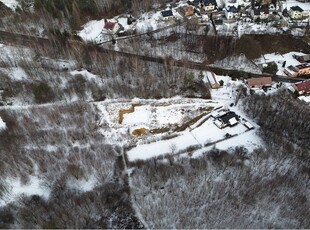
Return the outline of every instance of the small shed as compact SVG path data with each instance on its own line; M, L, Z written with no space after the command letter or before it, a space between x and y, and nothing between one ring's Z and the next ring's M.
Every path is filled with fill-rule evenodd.
M244 125L245 127L249 129L249 130L254 129L254 126L250 123L249 122L245 122Z

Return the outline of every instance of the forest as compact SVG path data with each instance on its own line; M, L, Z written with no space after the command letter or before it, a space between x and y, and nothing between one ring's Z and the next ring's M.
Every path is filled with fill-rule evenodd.
M162 62L151 62L138 57L127 56L107 51L116 48L110 43L101 48L92 43L83 43L76 33L89 20L107 18L120 14L130 14L137 17L144 12L162 7L170 0L35 0L33 6L27 0L18 0L20 6L14 12L0 3L0 29L10 32L48 38L48 42L37 41L21 45L15 40L0 45L0 117L6 125L6 129L0 129L0 228L195 228L310 228L310 186L309 182L310 170L310 107L298 100L284 88L273 94L240 94L238 105L247 116L255 121L259 127L256 132L265 145L250 151L243 146L221 150L214 145L211 150L204 152L199 158L191 157L190 148L185 158L171 155L133 162L128 162L126 155L128 147L123 144L129 134L129 129L115 134L113 138L104 134L112 132L112 127L99 110L97 102L130 101L135 98L154 99L179 97L212 100L209 86L203 83L203 72L185 67L186 62L192 59L210 64L230 56L244 54L250 61L264 53L298 50L310 52L309 44L302 39L288 35L250 35L239 38L220 36L209 36L205 29L196 34L192 32L191 25L177 26L174 33L148 34L118 43L120 51L153 57L158 57L164 54ZM17 197L10 193L15 184L25 189L35 185L37 194L19 193ZM173 65L174 57L181 57L184 67ZM241 77L236 70L236 78Z

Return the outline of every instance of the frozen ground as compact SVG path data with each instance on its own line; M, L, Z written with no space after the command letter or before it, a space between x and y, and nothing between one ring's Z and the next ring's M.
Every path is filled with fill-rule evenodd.
M14 10L15 10L16 7L20 5L19 4L17 0L1 0L2 4L3 3L8 7Z
M6 128L6 125L3 121L1 117L0 118L0 131Z
M246 58L246 56L242 54L242 55L237 56L237 55L225 58L226 59L220 60L215 62L212 66L220 67L228 69L237 69L239 70L257 74L261 74L262 73L261 71L256 64Z
M167 154L174 154L181 151L186 151L187 148L194 146L202 147L209 144L219 141L219 145L225 149L232 147L236 140L225 139L225 135L237 135L245 133L247 129L244 125L240 124L236 126L222 129L220 129L212 122L214 122L212 118L210 118L200 126L191 130L191 127L182 132L178 136L171 139L156 142L144 145L139 145L132 149L127 152L129 161L134 161L140 159L146 159ZM257 141L258 137L253 137L253 136L249 139L247 135L243 135L241 139L240 137L236 145L244 145L248 148L247 144L253 144L254 141L256 145L260 143Z
M46 187L44 187L42 183L38 178L34 176L30 176L29 181L25 184L21 183L20 178L8 178L5 182L6 187L7 191L4 194L0 199L0 206L6 205L7 204L12 201L16 200L19 196L24 195L22 194L29 196L33 195L37 195L41 196L45 199L48 199L50 192L50 190Z

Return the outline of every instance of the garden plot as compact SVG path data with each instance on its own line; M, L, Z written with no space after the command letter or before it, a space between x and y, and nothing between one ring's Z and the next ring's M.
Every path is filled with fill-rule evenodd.
M101 128L100 131L102 135L112 143L118 143L121 145L132 145L149 143L166 138L171 138L187 128L195 123L204 116L211 112L213 108L221 106L217 102L201 99L175 98L169 99L151 100L135 99L131 101L109 100L94 103L100 112L100 116L98 124Z
M166 140L159 141L148 144L143 145L139 145L133 148L127 152L129 162L130 161L141 160L145 160L154 157L162 156L168 154L176 154L190 151L194 149L199 149L205 146L213 145L218 143L222 146L225 146L224 142L230 142L226 146L230 146L231 143L230 138L237 137L238 135L245 134L248 130L243 124L239 123L235 126L231 127L227 127L223 129L219 129L214 123L214 119L208 116L202 118L202 120L208 118L202 125L192 129L190 127L184 131L179 133L179 136ZM247 143L247 136L246 135L238 142L238 146ZM251 136L251 140L253 139Z
M196 117L205 112L209 111L214 107L219 107L218 103L209 100L180 98L178 99L145 100L136 99L132 101L120 102L107 102L97 103L99 110L106 115L105 116L110 121L110 125L117 127L126 127L128 128L141 125L146 126L152 129L160 128L175 125L180 126L185 122Z

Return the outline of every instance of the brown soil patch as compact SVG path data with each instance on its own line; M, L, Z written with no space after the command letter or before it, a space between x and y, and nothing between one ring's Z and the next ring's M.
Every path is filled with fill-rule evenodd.
M135 129L132 133L132 135L137 136L139 136L147 134L149 131L148 129L144 128L138 128L140 129Z

